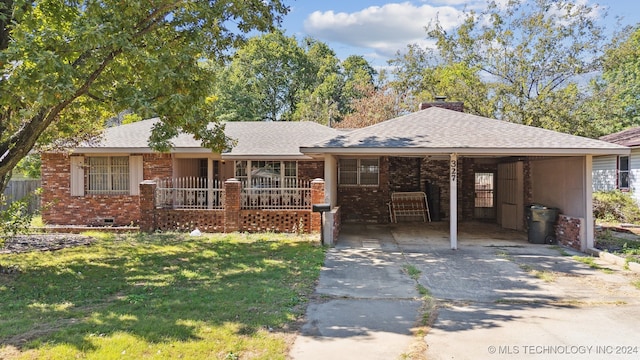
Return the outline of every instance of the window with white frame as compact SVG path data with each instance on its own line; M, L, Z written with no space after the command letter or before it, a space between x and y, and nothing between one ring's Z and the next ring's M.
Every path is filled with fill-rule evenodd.
M364 158L354 159L346 158L344 159L340 159L338 169L339 185L348 185L377 186L379 183L379 158Z
M128 194L130 186L129 175L129 156L95 156L86 158L86 165L88 169L87 174L87 193L92 194Z
M279 161L249 160L235 161L235 177L243 183L245 187L261 187L266 188L289 187L297 187L297 161Z
M630 185L629 168L629 156L619 156L618 161L618 189L623 190L628 190Z

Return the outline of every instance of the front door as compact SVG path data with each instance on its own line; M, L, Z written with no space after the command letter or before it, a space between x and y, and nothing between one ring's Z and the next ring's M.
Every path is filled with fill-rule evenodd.
M477 172L475 175L475 196L474 217L477 219L496 219L495 202L495 197L494 184L495 174L491 172Z

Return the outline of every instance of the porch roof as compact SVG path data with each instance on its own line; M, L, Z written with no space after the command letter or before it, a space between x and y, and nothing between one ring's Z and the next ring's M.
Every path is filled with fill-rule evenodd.
M426 109L392 119L367 127L359 129L301 148L302 153L311 154L321 154L325 153L351 155L378 155L382 154L409 155L451 154L487 156L574 155L629 154L628 148L607 142L499 120L436 107Z
M304 159L310 157L301 153L299 149L302 144L314 143L329 138L335 137L340 131L312 122L226 122L225 127L225 134L235 141L233 148L221 154L222 159ZM83 144L75 148L75 152L90 153L150 153L154 151L148 147L149 136L154 125L160 119L155 118L105 129L102 137L97 141ZM196 140L189 134L182 133L171 140L173 146L172 153L193 153L210 154L211 150L201 147L201 142Z

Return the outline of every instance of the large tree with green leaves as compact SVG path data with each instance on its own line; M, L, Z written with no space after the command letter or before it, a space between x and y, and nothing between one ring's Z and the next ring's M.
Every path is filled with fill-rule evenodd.
M465 69L473 69L487 86L487 100L497 108L493 116L514 122L584 135L589 135L592 130L589 124L575 122L574 114L581 104L582 98L577 84L581 77L599 69L598 57L604 38L602 28L597 24L598 16L596 8L579 2L547 0L536 0L530 1L510 0L506 3L490 1L487 9L479 13L469 12L461 26L449 33L437 21L427 28L429 38L436 40L438 55L442 64L449 68L462 65Z
M331 125L333 122L341 120L342 116L343 99L342 94L344 86L344 80L341 74L340 62L333 50L324 43L311 38L305 38L303 41L303 47L308 60L309 68L303 69L308 75L307 80L310 81L309 86L299 94L300 100L293 115L293 119L299 121L312 121L327 125Z
M351 55L341 62L333 50L324 43L311 38L306 38L299 42L294 36L286 36L281 30L249 39L245 45L236 52L229 64L217 70L218 76L213 97L216 116L220 119L227 121L313 121L324 124L339 122L351 110L349 106L351 101L365 95L356 88L372 85L376 72L362 56Z
M231 63L220 71L220 78L217 82L215 93L217 103L215 107L217 115L222 119L228 121L251 121L264 120L268 121L291 120L303 91L311 87L311 81L314 76L313 65L295 38L286 36L282 31L275 31L270 33L253 37L233 55Z
M435 50L422 48L416 44L409 44L405 50L397 52L395 57L388 62L392 67L393 77L389 84L397 95L398 107L406 112L417 111L420 103L426 101L432 101L439 96L445 96L448 101L461 101L465 103L465 111L482 116L494 116L495 108L488 95L488 85L480 78L480 69L463 62L442 62Z
M605 135L635 126L640 126L640 24L633 28L627 28L620 32L608 46L602 59L603 69L602 73L591 81L591 97L586 102L581 112L581 117L584 122L593 123L596 127L597 135Z
M374 79L377 73L364 57L357 55L350 55L344 61L340 62L333 51L324 44L315 42L314 46L310 48L307 54L312 62L318 63L315 84L302 97L296 113L296 119L301 120L313 121L332 126L341 123L345 117L354 112L353 102L369 95L374 86ZM316 49L319 47L326 49L319 54Z
M43 0L39 1L1 0L0 5L0 189L4 188L12 170L20 160L36 146L51 144L67 144L91 138L100 130L102 120L127 108L142 116L158 116L161 120L150 135L150 145L159 150L168 150L171 138L180 131L191 133L207 147L218 150L226 143L222 127L206 127L213 120L209 96L214 78L211 67L201 65L204 59L220 59L241 42L248 31L271 31L288 10L281 0L198 0L160 0L138 1L104 0Z

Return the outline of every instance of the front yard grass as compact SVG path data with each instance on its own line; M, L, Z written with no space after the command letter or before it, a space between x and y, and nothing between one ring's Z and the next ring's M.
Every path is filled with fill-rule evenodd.
M0 265L19 269L13 274L0 274L0 359L67 359L72 358L95 359L178 359L285 359L298 323L303 315L308 297L313 291L324 257L324 249L309 238L284 234L223 234L194 237L178 234L124 235L91 234L98 238L91 246L70 248L52 252L34 252L0 255Z
M640 231L635 227L632 232L630 229L627 233L622 233L617 231L607 230L600 232L596 239L595 247L601 250L607 251L625 258L627 262L640 262L640 237L638 234Z

